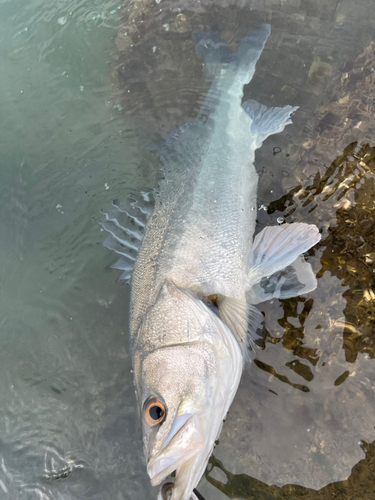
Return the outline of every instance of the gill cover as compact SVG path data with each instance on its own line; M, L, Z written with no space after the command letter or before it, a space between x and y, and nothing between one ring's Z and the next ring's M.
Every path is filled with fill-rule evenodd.
M161 483L171 472L176 471L175 485L172 494L172 499L187 500L202 476L225 417L239 384L242 370L242 354L237 342L227 326L193 292L179 288L170 280L166 280L162 286L153 305L148 310L141 324L134 354L134 368L138 396L142 412L143 439L148 473L154 486ZM153 425L144 413L148 401L155 401L149 398L157 398L165 409L165 418Z

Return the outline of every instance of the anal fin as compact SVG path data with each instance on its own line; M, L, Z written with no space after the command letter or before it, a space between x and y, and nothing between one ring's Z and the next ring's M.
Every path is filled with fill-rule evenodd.
M299 107L293 107L289 105L282 107L268 107L259 103L254 100L248 100L241 105L252 121L251 128L251 134L256 137L256 148L260 147L265 139L270 135L279 133L284 130L285 126L292 123L291 116Z

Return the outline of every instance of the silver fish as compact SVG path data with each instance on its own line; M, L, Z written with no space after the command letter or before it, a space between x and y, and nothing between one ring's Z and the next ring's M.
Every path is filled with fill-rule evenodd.
M113 210L105 212L106 218L101 224L110 234L103 244L122 256L112 267L123 269L122 279L132 280L130 331L136 391L142 415L144 450L152 485L158 485L172 472L177 471L171 500L186 500L191 497L204 471L225 417L238 388L245 360L251 359L251 346L256 340L264 317L253 305L272 298L286 298L309 292L317 286L311 267L301 255L321 239L316 226L299 223L264 228L254 239L258 177L253 164L256 150L269 135L282 131L291 121L290 116L297 107L268 108L252 100L242 103L243 86L252 79L256 65L270 32L270 27L265 25L245 36L235 54L215 33L196 35L196 52L199 57L204 56L207 77L212 83L196 124L187 124L171 135L160 152L164 175L157 192L132 196L122 202L115 201Z

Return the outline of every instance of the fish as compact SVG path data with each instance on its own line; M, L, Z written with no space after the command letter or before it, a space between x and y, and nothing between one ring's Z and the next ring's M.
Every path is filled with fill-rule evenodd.
M267 300L292 297L310 292L316 288L317 282L310 265L302 255L320 240L320 232L314 224L294 223L266 227L254 237L256 229L258 175L254 166L255 152L268 136L281 132L285 126L292 123L291 116L298 108L293 106L267 107L252 99L242 103L244 85L250 82L271 30L269 25L262 25L259 29L250 31L233 53L217 33L208 32L194 35L197 57L203 59L210 87L196 121L184 125L170 134L159 151L163 176L157 189L130 195L123 200L114 200L112 209L104 211L105 220L99 222L109 234L103 245L121 256L111 267L122 270L120 278L131 284L130 315L130 343L136 392L141 416L144 452L151 484L158 485L175 471L175 480L170 500L197 498L194 491L203 474L239 385L244 366L252 361L265 319L255 305Z

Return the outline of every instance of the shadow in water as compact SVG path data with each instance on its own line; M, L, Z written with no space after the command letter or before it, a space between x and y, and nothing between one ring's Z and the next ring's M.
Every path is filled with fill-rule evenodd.
M319 490L313 490L296 485L270 486L245 474L233 474L226 470L222 463L213 456L211 456L205 475L206 480L230 498L241 498L247 500L290 500L294 499L313 500L329 500L338 499L342 500L365 499L371 499L375 498L375 442L370 444L361 443L366 453L366 458L358 463L353 469L351 475L347 480L337 482L330 484ZM222 477L223 480L216 479L214 475Z
M329 307L329 300L336 301L335 297L328 297L316 305L313 298L298 297L281 301L281 318L277 320L282 334L277 337L267 333L266 343L278 344L293 354L296 358L284 363L291 371L289 376L277 372L283 365L268 364L258 359L254 361L257 367L293 388L306 393L306 397L317 402L321 393L327 413L331 419L332 429L326 415L323 419L316 410L311 411L311 422L304 427L317 426L316 432L321 432L323 446L320 452L323 468L336 467L340 469L340 455L345 456L349 450L342 451L338 441L343 439L345 434L335 433L343 425L347 432L362 436L363 428L348 411L354 404L370 426L373 415L371 398L367 392L363 394L363 408L358 404L362 399L356 399L367 382L359 374L360 369L375 357L375 276L374 272L375 246L374 218L375 214L375 149L367 144L360 147L354 142L322 173L317 173L286 193L283 197L269 205L268 213L283 216L287 223L294 221L296 216L308 221L315 221L323 234L322 240L309 254L320 257L321 268L318 272L317 277L321 279L326 272L341 281L343 293L338 289L347 302L342 309L344 316L338 319L333 316L330 321L335 327L340 344L337 353L330 353L335 358L343 348L345 354L342 366L350 362L345 371L331 381L324 377L325 362L321 357L321 349L308 347L305 329L307 323L319 308ZM333 482L317 490L295 485L271 486L246 474L233 474L226 469L221 461L212 455L206 473L206 479L229 497L262 500L275 499L335 499L374 498L375 488L375 441L370 444L360 441L359 445L366 454L366 458L355 465L347 480ZM314 445L303 457L304 464L299 462L298 473L294 477L297 483L308 483L300 474L309 474L309 464L315 452ZM340 393L335 389L346 381L351 374L351 383L359 376L358 385L349 390L348 395L340 399ZM322 338L328 338L334 330L325 329L315 318L313 322ZM297 416L300 405L308 404L306 400L288 399ZM303 378L305 384L297 384L292 381L296 374ZM262 440L269 427L259 428ZM324 440L332 441L331 448L324 448ZM267 440L267 446L277 447L277 443ZM301 443L297 437L295 443L305 446L302 433ZM275 457L273 465L274 469L280 468ZM291 458L290 473L296 465ZM255 418L251 417L249 425L255 425ZM281 406L274 409L275 413L285 408ZM275 425L279 425L276 414ZM359 353L365 354L360 360ZM340 414L340 404L344 409ZM265 470L265 478L270 474Z

